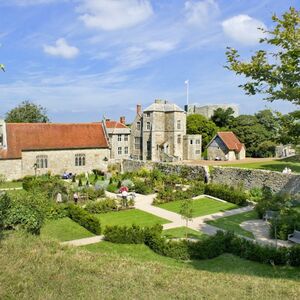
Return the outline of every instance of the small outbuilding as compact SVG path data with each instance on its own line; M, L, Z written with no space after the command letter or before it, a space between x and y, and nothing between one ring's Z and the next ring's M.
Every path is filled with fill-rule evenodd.
M218 132L208 145L207 148L207 156L208 160L220 160L227 161L240 160L245 159L246 150L244 144L240 142L236 135L230 131L228 132Z

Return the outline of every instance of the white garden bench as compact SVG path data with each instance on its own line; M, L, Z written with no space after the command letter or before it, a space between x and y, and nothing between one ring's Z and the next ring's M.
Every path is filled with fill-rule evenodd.
M288 235L288 240L295 243L300 244L300 231L294 230L294 232L293 233Z

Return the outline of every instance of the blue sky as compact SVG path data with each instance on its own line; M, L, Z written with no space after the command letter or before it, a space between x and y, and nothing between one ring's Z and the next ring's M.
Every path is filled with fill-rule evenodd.
M262 100L263 96L247 97L238 86L243 80L222 67L226 64L225 52L227 45L239 49L244 57L249 57L253 52L262 47L257 42L261 34L256 27L272 28L271 17L273 13L280 15L291 6L300 9L298 0L168 0L0 0L0 63L6 64L6 73L0 73L0 116L23 100L30 100L47 108L52 122L84 122L101 120L103 115L117 119L121 115L126 115L129 122L133 119L137 102L146 107L157 98L170 100L182 106L186 103L184 80L189 79L190 85L190 102L203 104L216 103L232 103L239 104L241 113L252 113L267 106L283 112L291 111L296 108L286 102L270 103Z

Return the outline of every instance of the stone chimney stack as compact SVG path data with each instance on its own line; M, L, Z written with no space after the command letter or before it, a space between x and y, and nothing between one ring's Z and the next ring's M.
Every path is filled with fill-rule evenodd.
M121 116L120 119L120 123L124 124L125 126L126 121L125 116Z
M139 103L136 107L136 110L137 114L141 115L142 113L142 108L140 104Z

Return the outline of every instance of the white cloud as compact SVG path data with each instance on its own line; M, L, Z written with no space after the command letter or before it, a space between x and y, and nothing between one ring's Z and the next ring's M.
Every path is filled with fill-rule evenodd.
M83 0L82 4L76 9L81 13L79 19L83 21L86 26L92 28L97 28L103 30L114 30L131 27L140 23L144 21L150 17L153 13L152 7L149 0Z
M56 41L55 46L45 45L44 46L44 52L50 55L64 57L62 58L70 59L75 58L79 53L79 49L73 46L70 46L64 38L61 38Z
M232 39L246 45L253 45L258 43L260 38L264 38L265 34L257 28L262 28L267 29L264 23L256 19L249 17L251 16L241 14L233 17L222 22L223 31Z
M167 41L157 40L158 41L154 41L147 43L147 48L150 50L162 52L167 52L172 50L176 47L176 43Z
M185 4L185 10L187 23L191 25L201 26L205 25L219 13L219 7L215 0L202 0L204 1L199 1L195 2L191 1L186 1Z

